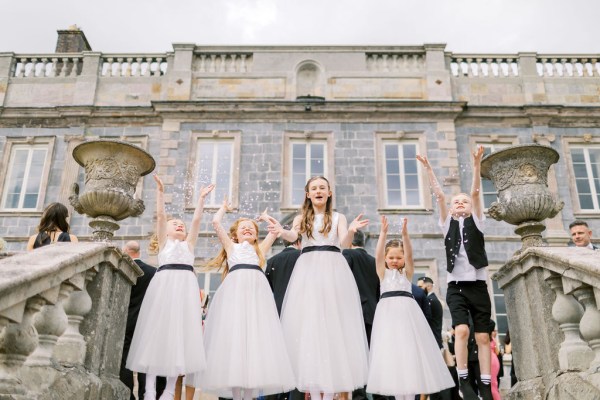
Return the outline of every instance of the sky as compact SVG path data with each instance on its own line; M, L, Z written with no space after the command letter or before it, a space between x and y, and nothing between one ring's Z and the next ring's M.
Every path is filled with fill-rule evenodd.
M420 45L427 43L445 43L447 51L464 54L536 52L543 54L600 54L600 1L596 0L41 0L19 1L0 0L2 20L0 24L0 53L35 54L54 52L58 29L65 29L74 24L83 30L93 50L105 53L163 53L172 50L172 43L193 43L199 45Z

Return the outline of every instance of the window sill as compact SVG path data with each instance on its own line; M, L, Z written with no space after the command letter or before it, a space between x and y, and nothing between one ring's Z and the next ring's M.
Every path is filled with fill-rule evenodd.
M406 214L419 215L430 215L434 213L433 209L415 208L380 208L376 210L378 213L386 215Z

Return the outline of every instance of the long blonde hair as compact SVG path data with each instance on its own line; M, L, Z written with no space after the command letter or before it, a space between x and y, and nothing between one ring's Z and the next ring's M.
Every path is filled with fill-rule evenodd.
M149 255L156 255L159 253L160 249L157 232L154 232L149 239L148 250ZM169 216L166 218L166 222L168 222L175 219L180 219L173 216Z
M311 199L305 196L302 208L302 218L300 226L299 234L307 233L306 234L308 238L313 238L313 235L314 209L312 205ZM332 196L328 196L327 200L323 223L323 227L318 231L326 237L332 228ZM318 179L321 179L327 182L328 189L331 191L330 183L324 176L315 176L308 180L305 186L305 193L309 193L309 187L310 183Z
M208 262L206 266L210 269L215 269L219 270L223 268L222 278L224 279L229 272L229 268L227 260L227 254L224 248L222 248L216 257L215 257ZM241 222L249 221L253 224L257 234L257 236L259 231L258 224L254 220L247 218L240 218L233 223L229 230L229 236L234 243L238 243L237 232L238 227ZM257 240L252 244L259 259L259 267L264 267L266 260L258 244L258 236Z

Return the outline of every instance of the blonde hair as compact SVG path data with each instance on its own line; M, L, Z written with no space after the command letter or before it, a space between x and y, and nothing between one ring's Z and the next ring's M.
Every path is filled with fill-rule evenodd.
M403 244L401 240L397 240L393 239L388 241L385 245L384 252L384 256L387 256L388 252L391 248L397 248L401 249L404 254L404 251ZM404 265L398 269L401 270L405 268L406 262L404 262ZM387 269L388 268L387 263L385 265Z
M229 268L227 260L227 254L224 248L222 248L216 257L215 257L208 262L206 266L210 269L215 269L219 270L223 268L222 278L224 279L229 272ZM233 223L229 230L229 236L234 243L238 243L237 230L241 222L249 221L253 224L257 234L259 233L258 224L254 220L247 218L240 218ZM259 266L261 267L265 265L266 260L258 244L258 237L257 240L252 244L259 259Z
M315 215L311 200L306 195L302 207L302 218L300 226L299 234L307 233L306 234L308 238L313 238L313 227L314 215ZM327 200L323 223L323 226L319 232L327 236L332 228L332 196L329 196ZM309 193L309 187L310 183L318 179L321 179L327 182L328 189L331 190L329 182L324 176L315 176L308 180L305 186L305 193Z
M148 246L148 251L149 255L156 255L159 253L160 249L157 232L156 234L156 232L151 235ZM176 219L180 220L180 219L173 216L167 216L166 222Z

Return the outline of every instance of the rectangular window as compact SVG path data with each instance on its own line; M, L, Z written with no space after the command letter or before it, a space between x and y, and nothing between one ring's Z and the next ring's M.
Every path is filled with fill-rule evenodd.
M231 177L233 168L233 140L199 140L196 150L196 154L194 190L194 202L197 202L199 193L201 187L212 183L216 184L216 188L209 195L205 201L205 206L216 206L220 205L226 195L231 201L232 195L232 181Z
M503 344L506 333L508 329L508 322L505 302L503 290L499 288L497 281L492 280L493 302L493 307L495 316L496 328L498 332L498 336L497 345Z
M299 206L303 203L305 196L305 192L304 188L309 178L313 176L327 176L327 160L326 156L327 152L327 143L323 141L312 141L308 142L296 141L292 141L290 150L291 192L291 201L292 205Z
M397 143L399 142L387 143L384 142L384 152L385 160L384 171L385 179L384 183L385 187L385 202L387 208L400 208L423 207L423 202L418 163L416 158L418 142Z
M40 201L44 179L47 171L46 164L49 149L47 144L36 144L32 145L22 144L16 144L11 147L7 171L5 178L2 200L2 209L7 210L35 210L42 207Z
M573 146L570 151L577 193L580 209L587 211L600 211L600 146L595 146L577 147Z
M205 199L205 207L219 207L226 195L233 208L238 208L238 189L241 140L241 131L212 131L210 132L194 132L192 136L188 178L186 186L186 208L195 208L198 199L200 187L213 183L217 186Z
M491 180L485 178L481 178L481 192L483 200L484 208L487 209L490 207L493 202L497 201L497 191L494 185ZM509 144L490 144L480 143L484 148L484 157L492 153L503 149L509 146Z

